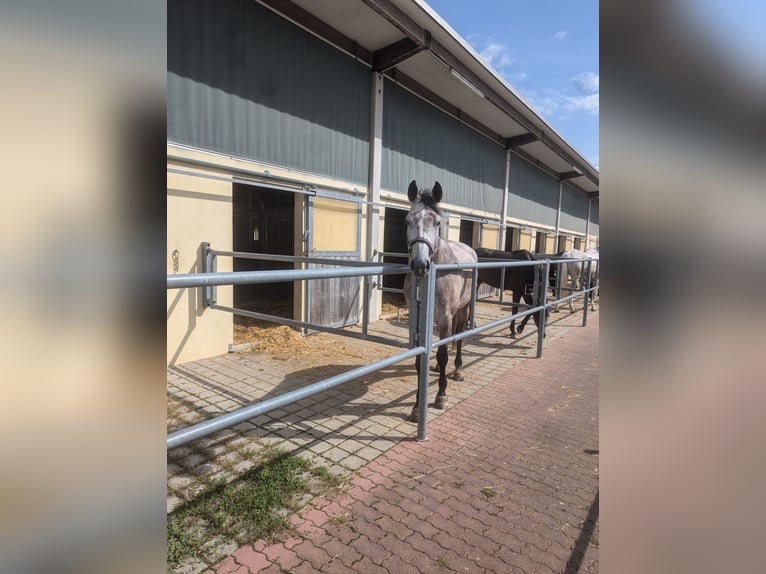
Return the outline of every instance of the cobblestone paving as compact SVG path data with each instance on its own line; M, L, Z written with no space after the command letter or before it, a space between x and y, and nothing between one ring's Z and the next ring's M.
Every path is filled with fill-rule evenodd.
M588 327L581 327L582 314L552 314L542 360L535 358L537 336L531 321L524 338L509 340L506 326L468 340L464 347L464 383L449 382L449 405L444 412L429 408L429 442L415 443L416 425L405 420L414 402L415 370L410 360L168 452L168 513L213 478L236 476L252 466L253 453L274 444L312 460L349 479L348 487L335 500L316 499L292 519L295 533L285 541L219 549L227 558L216 564L189 562L178 572L391 572L598 572L598 313L589 313ZM234 354L172 367L168 370L168 427L170 431L396 353L399 349L319 333L316 352L298 355ZM375 334L406 339L406 324L391 320L371 325ZM477 323L486 323L508 312L497 305L478 304ZM434 401L435 381L428 398Z

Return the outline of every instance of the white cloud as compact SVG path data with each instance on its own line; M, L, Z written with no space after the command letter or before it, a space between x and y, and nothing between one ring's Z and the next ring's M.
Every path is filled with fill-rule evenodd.
M564 96L564 108L569 111L584 111L592 115L598 115L599 111L599 93L582 96Z
M514 62L510 55L508 47L502 44L489 40L488 40L484 49L480 51L480 54L483 59L499 72L504 72L504 69L508 67Z
M567 34L566 30L563 30L556 32L554 36L555 39L560 41L566 38Z
M542 94L532 90L521 91L522 96L533 109L543 117L549 120L554 118L563 119L570 117L572 113L583 112L592 115L599 115L599 94L575 95L558 91L549 90Z
M549 118L555 115L559 110L561 106L561 101L557 94L553 93L545 95L540 94L533 90L524 90L519 93L529 105L540 115L545 118Z
M599 91L599 75L592 72L586 72L573 77L572 80L581 93L590 94L597 94Z

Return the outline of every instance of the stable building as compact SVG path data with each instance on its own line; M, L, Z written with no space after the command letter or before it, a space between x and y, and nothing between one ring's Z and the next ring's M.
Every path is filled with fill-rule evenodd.
M219 255L214 262L218 271L314 267L295 258L306 256L332 261L400 261L407 247L403 220L409 206L405 190L412 179L425 188L438 179L445 191L443 205L449 216L445 234L475 246L552 253L573 247L584 249L598 242L599 174L594 168L523 101L429 6L417 0L231 0L226 2L168 1L167 159L168 274L201 272L210 248L221 253L260 254L258 259ZM386 276L379 286L354 278L216 288L218 305L284 316L321 325L342 326L358 323L366 301L371 321L379 318L385 287L396 287L399 279ZM202 289L168 291L168 362L179 363L227 352L232 339L233 315L205 307Z

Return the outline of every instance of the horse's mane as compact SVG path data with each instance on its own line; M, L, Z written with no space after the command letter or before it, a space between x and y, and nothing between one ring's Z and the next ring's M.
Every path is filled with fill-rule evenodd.
M424 189L419 193L418 198L418 202L422 203L426 207L434 211L439 215L442 216L443 214L437 203L434 198L430 189Z

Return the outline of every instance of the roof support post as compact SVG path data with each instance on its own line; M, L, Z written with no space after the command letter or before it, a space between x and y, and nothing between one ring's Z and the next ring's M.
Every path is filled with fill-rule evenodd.
M504 189L502 201L501 216L501 223L498 241L499 241L498 250L504 250L506 241L506 223L508 207L509 180L510 172L510 156L511 152L510 149L506 149L505 170L504 185Z
M382 171L382 141L383 119L383 99L384 79L383 75L377 72L371 72L371 128L368 176L368 197L366 235L366 261L374 261L379 249L380 211L381 175ZM379 315L381 300L380 291L370 281L368 291L365 295L370 319L377 320Z
M558 245L560 230L560 223L562 203L563 189L563 180L559 178L559 186L558 205L556 218L555 231L555 247L557 253L559 249Z

